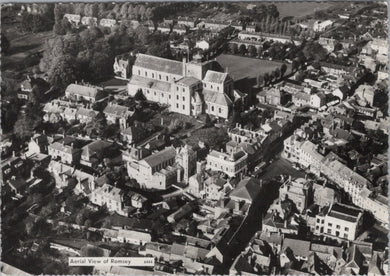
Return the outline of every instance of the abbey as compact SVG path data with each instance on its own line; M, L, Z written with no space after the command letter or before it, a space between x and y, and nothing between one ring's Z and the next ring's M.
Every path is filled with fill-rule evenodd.
M197 116L204 113L220 118L227 119L235 101L235 95L240 98L241 93L234 91L233 80L228 73L223 73L215 70L221 66L214 60L202 62L198 57L189 62L184 58L182 62L157 57L138 53L132 69L132 76L128 84L128 92L130 96L134 96L141 91L147 100L169 105L171 111L192 116Z

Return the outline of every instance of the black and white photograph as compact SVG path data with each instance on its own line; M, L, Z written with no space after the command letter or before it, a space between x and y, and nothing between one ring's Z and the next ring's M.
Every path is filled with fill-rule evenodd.
M388 141L389 117L388 107L389 80L388 1L245 1L67 2L30 2L20 3L1 3L1 275L317 275L389 275Z

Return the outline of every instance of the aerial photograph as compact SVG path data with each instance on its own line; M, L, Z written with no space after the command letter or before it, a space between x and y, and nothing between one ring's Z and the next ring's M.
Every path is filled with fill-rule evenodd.
M168 2L127 2L3 3L1 7L1 251L0 272L4 275L376 275L389 275L388 143L389 139L388 87L389 81L388 5L385 1L283 2Z

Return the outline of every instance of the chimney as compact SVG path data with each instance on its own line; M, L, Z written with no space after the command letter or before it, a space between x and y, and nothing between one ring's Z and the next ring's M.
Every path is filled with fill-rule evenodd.
M182 74L184 78L186 75L186 64L187 60L185 56L184 55L182 62Z
M287 224L288 222L286 218L284 221L284 228L287 228Z
M240 202L239 201L235 201L235 208L234 209L238 211L240 208Z
M12 151L12 156L15 157L16 156L15 151Z
M164 122L163 116L162 118L161 116L161 120L160 123L161 121L161 126L163 126Z

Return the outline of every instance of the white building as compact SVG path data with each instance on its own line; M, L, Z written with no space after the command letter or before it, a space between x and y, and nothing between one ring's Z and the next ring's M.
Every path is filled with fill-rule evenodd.
M248 155L242 151L235 153L230 154L213 150L208 155L206 159L207 161L206 169L209 169L213 171L219 171L223 172L230 177L242 176L246 173L247 169L247 159Z
M90 198L91 202L99 206L103 206L106 205L108 210L112 212L115 212L121 215L127 215L124 210L123 205L123 195L121 190L120 189L107 184L104 184L103 186L93 190L90 196Z
M332 26L334 22L330 20L325 20L327 21L315 21L313 26L313 30L316 32L320 32L324 31L328 28Z
M196 48L202 49L203 51L208 50L210 46L209 42L208 42L205 40L199 40L201 41L197 41L195 47Z
M317 215L316 218L315 234L319 235L323 235L354 241L359 234L363 222L362 218L363 212L362 210L351 206L342 204L341 203L337 203L332 205L328 212L324 215Z

